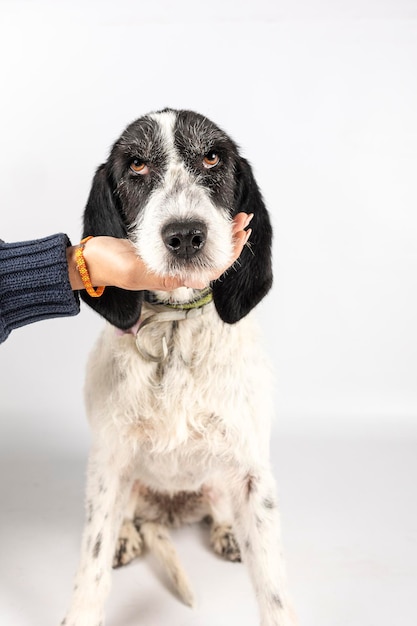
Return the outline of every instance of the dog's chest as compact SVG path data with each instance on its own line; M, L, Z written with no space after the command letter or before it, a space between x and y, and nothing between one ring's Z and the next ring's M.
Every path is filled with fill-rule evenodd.
M162 429L170 432L172 428L179 437L187 437L198 443L203 432L221 430L221 416L228 411L228 397L233 397L239 384L239 372L242 368L241 351L239 347L239 333L236 328L227 327L213 315L203 320L189 320L158 324L145 330L141 341L149 353L161 353L163 343L166 342L168 356L157 363L150 362L137 353L132 354L133 362L131 366L138 378L140 393L136 395L136 411L138 431L143 430L149 436L156 429L160 438ZM130 373L124 380L121 387L130 387L132 379Z
M184 484L189 480L187 468L192 467L194 475L203 474L238 445L244 448L246 442L256 436L256 413L262 420L269 412L266 408L268 369L259 346L256 329L248 318L232 326L224 324L214 313L201 319L149 325L149 332L144 338L146 350L156 353L165 337L168 349L167 357L159 363L149 362L138 351L133 336L118 337L111 327L107 328L90 360L86 389L87 407L93 429L104 431L140 451L144 470L153 476L159 472L165 478L170 475L183 476Z

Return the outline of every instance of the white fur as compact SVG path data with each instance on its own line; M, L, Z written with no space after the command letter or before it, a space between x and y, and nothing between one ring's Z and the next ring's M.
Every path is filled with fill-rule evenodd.
M149 324L140 332L144 347L153 355L165 336L169 350L167 359L161 364L148 361L138 352L134 336L117 334L114 328L107 325L90 357L86 385L86 406L94 438L89 463L86 499L87 520L84 533L80 565L70 609L63 623L67 626L99 626L104 624L103 607L110 585L110 570L115 550L130 544L121 562L126 562L141 551L141 538L135 534L134 524L145 523L142 540L151 544L164 560L185 601L191 603L192 596L185 577L164 534L155 530L163 521L164 511L148 501L151 493L174 497L181 492L194 493L197 505L179 514L173 523L188 522L200 519L209 513L213 519L212 542L217 552L230 547L235 561L240 555L249 570L258 599L261 626L289 626L293 623L289 606L280 544L278 512L274 481L269 462L269 447L272 383L269 365L260 347L257 328L250 314L234 325L223 324L212 304L207 314L173 323L169 321ZM168 263L168 252L160 241L160 229L166 220L179 218L204 219L209 231L204 264L195 272L204 277L210 265L222 267L231 251L231 225L226 213L213 206L207 191L192 179L176 153L171 137L173 120L165 113L162 126L170 159L167 175L142 212L135 231L135 240L142 256L154 270L165 273ZM183 301L189 299L191 291L183 289L163 297ZM141 311L144 319L151 313L146 303ZM158 537L162 544L155 548ZM237 541L230 536L231 528Z

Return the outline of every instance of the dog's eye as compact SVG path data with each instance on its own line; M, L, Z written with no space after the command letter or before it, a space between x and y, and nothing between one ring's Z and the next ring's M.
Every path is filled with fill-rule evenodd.
M203 166L208 169L215 167L215 166L219 163L220 159L219 155L214 150L210 150L204 157L203 162Z
M139 159L135 158L130 164L130 168L134 173L143 174L141 175L146 174L150 171L148 167L144 162Z

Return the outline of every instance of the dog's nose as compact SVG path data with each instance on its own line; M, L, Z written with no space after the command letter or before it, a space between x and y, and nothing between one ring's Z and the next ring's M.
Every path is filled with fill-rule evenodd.
M182 258L189 258L193 256L204 247L207 235L207 230L205 224L199 221L188 221L186 222L172 222L164 226L162 230L162 238L167 249L174 254Z

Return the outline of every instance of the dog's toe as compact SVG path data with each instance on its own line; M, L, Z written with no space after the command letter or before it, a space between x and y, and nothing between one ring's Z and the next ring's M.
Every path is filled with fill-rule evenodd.
M135 558L141 554L143 549L143 539L131 520L125 520L122 525L116 545L113 561L113 568L117 568L125 565L131 562Z
M211 544L215 552L221 556L231 561L237 562L241 562L241 555L239 546L230 526L228 525L219 525L213 524L210 535Z

